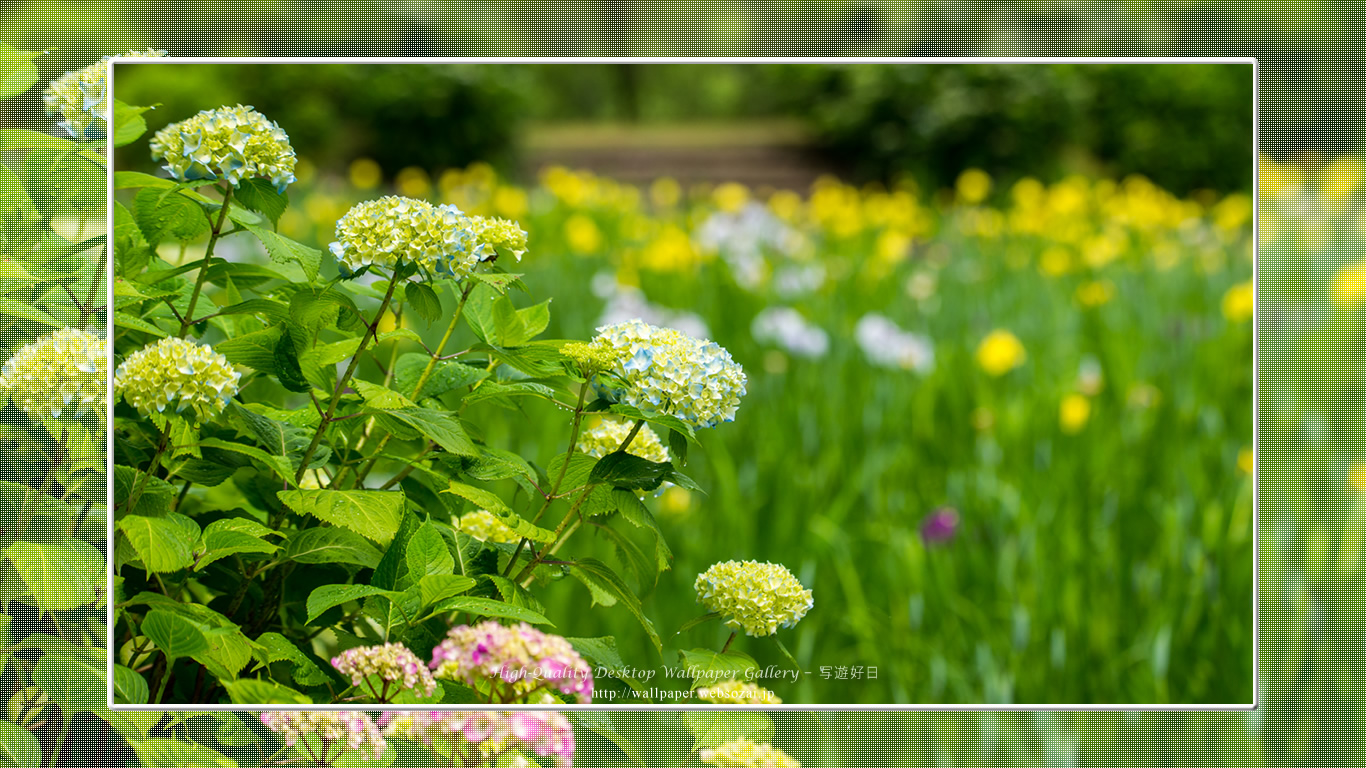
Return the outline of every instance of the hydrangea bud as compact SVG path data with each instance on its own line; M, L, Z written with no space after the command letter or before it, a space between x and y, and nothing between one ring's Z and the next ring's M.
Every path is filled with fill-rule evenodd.
M106 342L97 335L76 329L63 328L20 348L0 368L0 397L6 397L17 407L35 418L57 418L63 415L79 416L89 408L102 415L104 411L106 374Z
M724 421L733 421L741 397L745 394L746 376L726 350L713 342L695 339L675 330L653 326L636 319L600 328L591 345L610 352L615 362L609 370L594 376L592 382L600 396L610 401L671 415L696 427L712 427Z
M493 621L486 621L473 626L463 625L453 627L444 641L434 649L431 664L436 678L456 680L479 690L491 687L493 700L508 702L552 689L575 696L580 703L591 703L593 688L592 668L563 637L544 633L524 622L514 627L506 627ZM554 703L553 697L543 697L537 703Z
M194 411L198 421L207 421L221 413L236 392L241 375L221 354L186 339L167 337L130 355L116 371L114 382L115 391L144 415L164 412L168 405L174 404L177 414L188 407Z
M481 509L460 516L458 530L480 541L495 543L517 543L522 538L512 529L487 510Z
M202 111L186 120L169 125L156 133L149 143L152 159L166 161L164 168L179 181L226 179L235 188L244 178L269 178L281 194L294 179L296 157L287 135L280 127L250 106L237 105Z
M377 698L389 699L400 690L412 690L417 697L432 696L438 686L427 667L406 646L396 643L386 643L378 646L350 648L331 660L332 666L351 679L353 685L358 687L367 683L369 677L378 676L382 682L382 690L377 692L371 687Z
M778 628L794 626L813 606L812 591L804 588L793 574L782 565L753 561L717 563L698 576L695 586L699 601L710 611L720 614L726 625L752 636L766 636L774 634Z
M110 104L107 98L107 83L108 65L113 56L104 56L99 62L80 70L68 72L50 83L43 93L43 101L46 114L51 117L60 115L62 120L57 124L78 140L104 141ZM122 56L137 58L167 57L167 51L149 48L145 51L129 51Z

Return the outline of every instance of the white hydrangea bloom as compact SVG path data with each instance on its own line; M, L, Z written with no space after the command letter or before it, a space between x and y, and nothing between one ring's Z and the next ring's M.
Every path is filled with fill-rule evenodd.
M237 105L202 111L189 119L166 126L156 133L149 144L153 160L166 160L165 168L178 180L225 179L235 187L248 178L269 178L280 193L295 180L296 157L287 135L280 127L250 106Z
M90 409L102 415L104 411L107 369L105 340L94 334L75 329L63 328L20 348L0 369L0 395L8 398L14 405L32 416L40 418L57 418L63 415L78 416Z
M753 561L729 561L715 564L696 578L695 587L699 601L710 611L719 613L726 625L752 636L766 636L774 634L778 629L794 626L814 605L812 591L804 588L794 575L783 565Z
M80 140L104 140L106 133L106 123L110 106L107 96L107 81L108 65L113 56L106 56L96 63L84 69L68 72L50 83L43 93L45 111L48 116L62 116L58 124L74 138ZM138 58L152 58L168 56L167 50L149 49L142 51L129 51L122 56Z
M126 401L145 415L164 412L168 406L174 404L177 413L188 407L194 411L199 421L209 420L221 413L237 391L241 374L225 358L208 347L181 338L165 338L130 355L115 372L114 388Z

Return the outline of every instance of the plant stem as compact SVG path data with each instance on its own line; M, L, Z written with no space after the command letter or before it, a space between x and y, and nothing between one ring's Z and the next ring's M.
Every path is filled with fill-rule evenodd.
M162 435L147 471L143 475L125 503L125 511L130 511L136 508L136 505L144 491L146 486L156 469L160 459L169 444L170 430L169 422L166 429Z
M446 346L453 335L463 314L463 310L474 287L473 282L462 289L461 296L452 319L436 349L431 352L431 357L415 385L410 400L418 403L423 389L430 378ZM354 487L359 487L374 467L384 449L392 438L392 433L386 433L366 463L357 473Z
M205 281L208 267L212 259L215 247L230 207L232 191L232 186L228 185L223 192L223 199L217 221L213 224L206 250L187 309L183 316L178 334L178 338L184 338L193 323L194 311Z
M58 764L58 758L68 736L72 719L70 713L64 705L61 710L62 714L62 724L56 739L54 742L53 749L48 762L48 768L55 768Z
M631 443L643 427L644 423L644 419L638 419L633 426L631 430L621 444L616 450L616 452L625 452Z
M334 415L336 408L347 385L358 367L365 349L369 342L375 337L378 324L388 307L399 281L391 278L388 289L374 320L368 325L365 333L344 374L338 381L328 407L320 422L308 447L303 454L295 479L296 485L301 481L308 468L309 463Z
M735 639L738 633L736 631L732 631L721 651L723 655L727 652L732 643Z
M162 676L160 680L157 693L154 702L161 704L172 672L173 660L165 655L163 651L163 659L165 663Z
M534 526L539 521L558 494L569 463L576 448L581 426L582 415L589 383L585 382L581 384L579 396L574 411L574 416L571 429L571 435L565 460L552 487L543 504L531 522ZM522 550L528 542L527 538L523 537L509 562L505 576L509 575L515 566Z

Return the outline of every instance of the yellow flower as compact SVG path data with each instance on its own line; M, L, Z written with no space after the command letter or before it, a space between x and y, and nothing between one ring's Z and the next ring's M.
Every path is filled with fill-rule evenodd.
M1066 434L1076 434L1084 428L1089 419L1091 408L1090 400L1079 394L1070 394L1061 401L1059 413L1059 420L1061 428Z
M768 206L774 215L785 222L793 223L802 210L802 201L799 195L791 191L782 190L772 194L768 200Z
M380 166L375 161L368 158L358 158L351 163L349 169L350 184L358 189L365 190L371 189L379 185L382 176Z
M698 257L691 239L686 232L676 226L668 226L645 246L641 254L642 263L647 267L659 271L682 271L693 267Z
M1085 282L1076 290L1076 298L1084 307L1095 307L1104 305L1112 299L1115 292L1115 285L1110 280L1098 280Z
M1354 307L1366 299L1366 263L1358 263L1345 266L1338 270L1332 280L1332 301L1336 306L1344 308Z
M571 249L580 254L592 254L598 251L602 243L602 235L595 222L591 219L581 214L574 214L565 221L564 230L564 236Z
M735 213L741 210L749 200L749 190L743 185L732 182L720 184L713 192L713 199L717 207L724 212Z
M1222 313L1230 323L1241 323L1253 317L1254 311L1254 293L1252 280L1232 286L1224 295L1222 302Z
M1331 196L1344 197L1352 194L1361 186L1362 178L1362 172L1357 160L1349 156L1342 156L1320 171L1319 187L1324 193Z
M1243 472L1247 474L1252 474L1254 469L1254 453L1252 449L1245 447L1239 451L1237 459L1238 468ZM1353 469L1361 469L1359 479L1363 482L1361 487L1366 488L1366 466L1358 465Z
M395 187L401 196L420 199L426 198L430 193L432 189L431 181L426 171L417 167L407 167L399 171L395 179Z
M495 191L492 198L492 205L496 213L501 216L513 219L520 219L526 214L528 207L528 200L526 192L519 188L510 186L500 186Z
M997 329L988 334L979 345L977 351L977 362L990 375L998 377L1022 364L1026 358L1026 351L1018 338L1008 331Z
M1041 254L1039 264L1040 271L1047 276L1056 277L1067 273L1072 267L1072 257L1066 248L1054 245L1048 248Z
M973 168L965 171L957 178L956 188L959 198L968 203L973 204L979 203L985 199L990 192L992 185L991 177L982 170Z
M682 196L682 188L676 180L670 177L662 177L657 179L651 184L649 192L652 204L660 208L669 208L677 205Z
M1359 491L1366 491L1366 464L1356 463L1350 467L1348 474L1348 480L1350 485L1355 489Z

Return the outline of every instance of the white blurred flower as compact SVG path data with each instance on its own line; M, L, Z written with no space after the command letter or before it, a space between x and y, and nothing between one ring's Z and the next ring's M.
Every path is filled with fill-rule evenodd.
M777 345L795 356L818 360L827 354L829 346L829 336L822 328L808 322L796 309L784 307L769 307L761 311L752 321L751 332L759 343Z
M856 341L863 350L870 362L881 367L898 368L924 373L930 370L934 363L934 351L932 342L928 338L903 330L888 318L876 313L868 313L859 320L855 330Z

